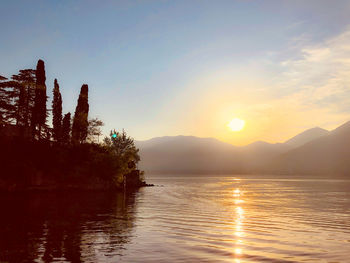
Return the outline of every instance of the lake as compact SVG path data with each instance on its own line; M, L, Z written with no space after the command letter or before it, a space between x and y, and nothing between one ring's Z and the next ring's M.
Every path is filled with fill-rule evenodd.
M350 180L271 179L256 176L212 177L149 177L147 181L158 186L142 188L138 192L113 194L101 193L54 193L4 194L0 195L1 214L0 221L0 262L170 262L350 262Z

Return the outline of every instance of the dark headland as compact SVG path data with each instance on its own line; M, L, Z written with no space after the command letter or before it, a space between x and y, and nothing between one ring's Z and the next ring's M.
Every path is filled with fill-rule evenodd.
M62 99L57 78L53 84L53 93L52 108L48 107L47 102L48 98L46 84L45 66L44 61L39 60L36 69L25 69L9 78L0 75L0 191L53 190L118 190L147 186L143 177L143 172L136 168L140 158L132 138L128 136L124 130L121 132L111 131L109 137L105 137L103 143L99 142L99 138L102 134L101 129L103 122L97 118L89 119L88 85L82 84L74 115L69 112L65 114L62 113ZM48 119L53 120L50 126Z

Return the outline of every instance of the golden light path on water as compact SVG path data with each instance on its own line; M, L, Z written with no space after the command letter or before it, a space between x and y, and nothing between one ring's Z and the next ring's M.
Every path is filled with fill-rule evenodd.
M234 201L236 213L235 226L235 232L234 234L236 238L235 241L235 247L234 251L235 255L235 261L236 263L240 263L241 262L239 258L242 254L242 250L241 246L243 242L241 238L244 234L243 227L244 213L244 209L242 208L242 204L244 201L242 198L243 193L241 192L239 188L236 188L233 192Z

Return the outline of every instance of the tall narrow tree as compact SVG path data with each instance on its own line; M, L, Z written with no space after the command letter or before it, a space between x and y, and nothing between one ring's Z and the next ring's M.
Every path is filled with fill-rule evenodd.
M62 123L62 140L61 138L63 144L69 144L71 139L70 135L71 133L71 113L67 113L66 115L65 113Z
M42 127L44 127L46 123L47 112L46 111L46 103L47 99L46 92L46 86L45 81L46 81L44 60L39 60L37 64L36 71L36 83L35 94L34 107L32 117L32 122L33 132L34 138L36 133L38 133L38 139L42 138L41 137Z
M56 78L55 78L54 82L53 97L52 106L53 120L52 118L53 128L53 135L54 139L58 142L61 141L62 125L62 99L61 94L59 89L59 85Z
M84 84L83 84L81 88L80 94L78 100L73 121L72 130L72 142L75 143L81 143L85 141L88 133L88 114L89 110L88 97L88 85Z

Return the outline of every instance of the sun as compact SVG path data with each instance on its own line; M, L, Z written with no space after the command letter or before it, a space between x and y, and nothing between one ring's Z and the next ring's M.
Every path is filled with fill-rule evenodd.
M241 119L237 118L232 119L228 124L228 127L233 131L238 132L236 131L240 131L244 128L245 124L245 121Z

